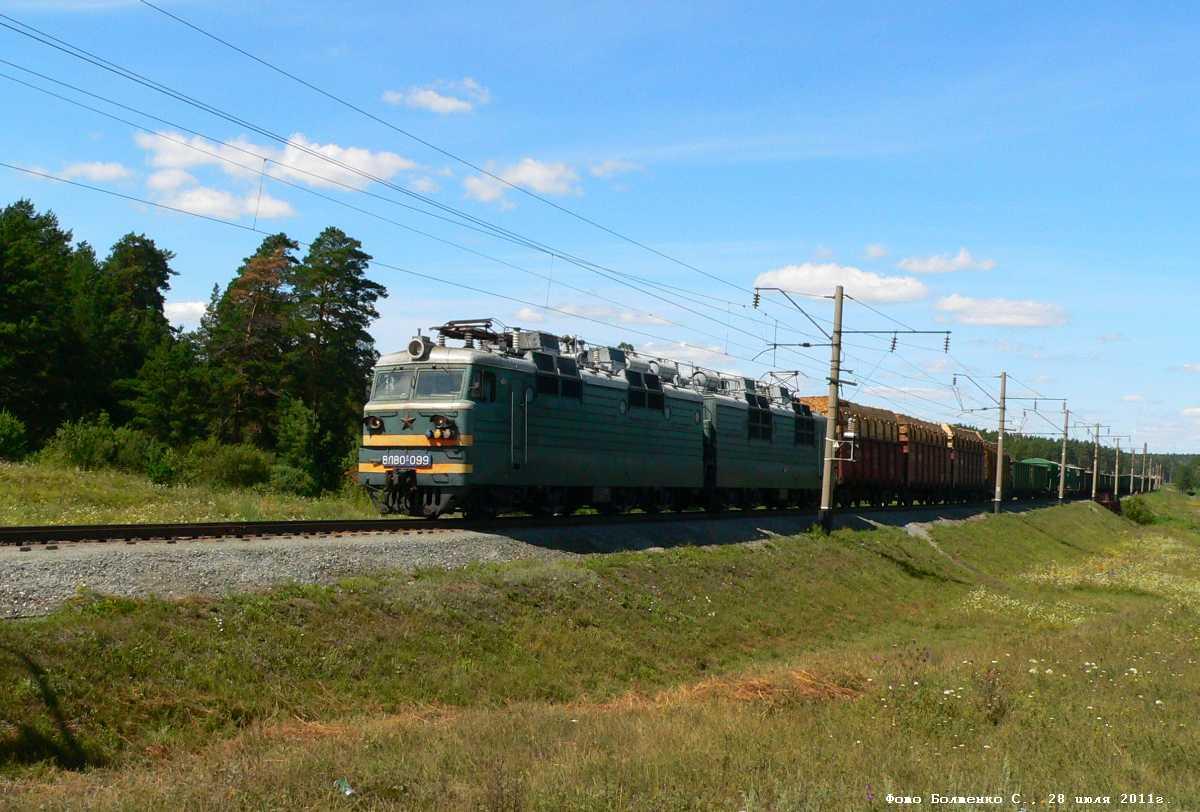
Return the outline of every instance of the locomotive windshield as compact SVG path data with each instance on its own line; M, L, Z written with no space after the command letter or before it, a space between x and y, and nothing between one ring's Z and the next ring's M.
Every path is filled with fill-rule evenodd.
M415 374L412 369L393 371L383 371L376 374L372 400L385 401L405 400L410 397Z
M464 371L460 369L456 370L444 369L424 369L419 372L417 378L414 397L418 399L432 398L459 397L463 389Z
M378 401L397 401L413 399L446 398L461 397L464 379L464 371L460 369L434 369L416 370L410 369L383 371L376 374L372 400Z

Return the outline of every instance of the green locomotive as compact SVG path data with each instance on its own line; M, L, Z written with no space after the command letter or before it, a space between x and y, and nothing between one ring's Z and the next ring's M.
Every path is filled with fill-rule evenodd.
M587 505L603 512L622 512L636 507L649 511L703 507L816 504L825 423L784 389L610 347L590 347L579 339L526 330L498 331L489 319L452 321L437 328L438 342L418 335L404 351L379 358L365 412L357 476L384 511L431 517L457 511L484 516L511 509L558 515Z

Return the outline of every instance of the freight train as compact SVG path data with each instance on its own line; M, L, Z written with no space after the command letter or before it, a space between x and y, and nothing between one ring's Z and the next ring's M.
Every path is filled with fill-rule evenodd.
M358 477L382 511L434 518L454 511L481 517L512 510L558 515L589 507L600 512L817 506L829 422L838 439L834 473L838 506L974 502L992 497L997 449L975 431L843 401L831 418L826 397L799 397L785 387L612 347L591 346L579 339L524 329L496 330L491 319L451 321L434 329L437 341L418 334L404 351L379 358L364 411ZM1011 461L1005 457L1006 493L1017 499L1057 495L1057 464L1044 460ZM1073 497L1090 495L1090 473L1068 468L1068 493Z

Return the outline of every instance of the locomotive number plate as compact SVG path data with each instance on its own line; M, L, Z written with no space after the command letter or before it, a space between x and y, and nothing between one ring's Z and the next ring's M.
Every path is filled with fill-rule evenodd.
M432 454L428 453L401 453L397 454L383 454L381 460L381 464L386 467L405 468L417 469L418 468L428 468L432 466Z

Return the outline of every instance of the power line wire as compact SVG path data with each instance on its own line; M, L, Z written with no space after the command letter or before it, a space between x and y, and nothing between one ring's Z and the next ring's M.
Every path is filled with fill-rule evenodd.
M589 261L559 250L438 202L294 141L169 87L74 45L12 18L0 13L0 17L35 32L29 33L2 22L0 26L141 85L248 129L364 178L380 184L482 226L495 236L564 260L697 316L714 321L756 339L757 335L680 304L652 291L643 290L629 281L634 276ZM48 78L5 60L0 60L14 67ZM433 214L414 207L407 207L420 213ZM658 285L651 280L639 280L644 284ZM452 220L446 221L456 225L464 225ZM623 278L614 279L610 274Z
M680 266L689 269L740 291L745 291L742 287L723 278L670 255L649 245L615 230L509 180L457 154L437 145L370 112L337 95L322 88L244 49L184 18L145 0L141 0L142 4L178 22L183 25L345 107L354 111L449 158L485 175L504 185L598 229Z
M624 325L618 325L604 320L477 287L455 282L456 286L468 291L555 313L641 336L657 341L707 353L713 353L765 367L769 366L753 359L722 352L676 340ZM65 178L45 172L0 161L0 166L15 171L152 207L265 236L272 236L271 232L214 216L201 214L184 209ZM373 259L370 264L391 270L443 284L449 284L448 279ZM295 240L300 246L308 246L312 244L301 240Z

